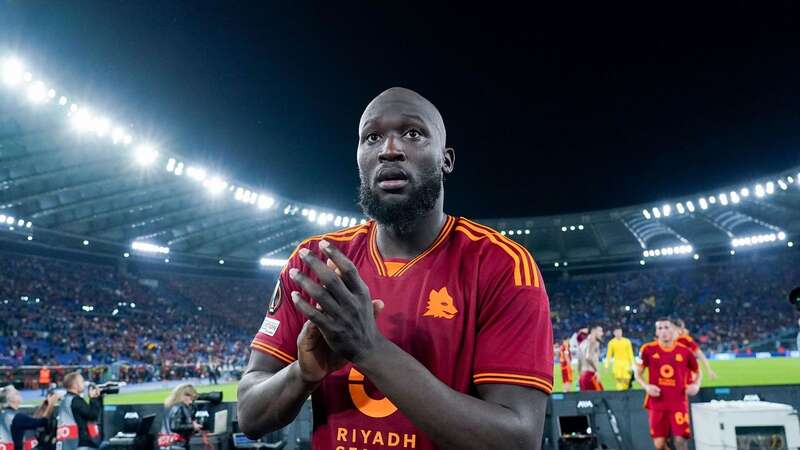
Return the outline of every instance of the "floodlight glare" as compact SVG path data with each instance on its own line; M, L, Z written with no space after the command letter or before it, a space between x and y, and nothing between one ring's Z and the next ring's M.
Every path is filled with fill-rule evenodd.
M4 83L10 86L18 85L23 80L24 72L24 67L20 61L14 58L10 58L4 61L2 69L2 78Z
M134 158L137 163L143 166L148 166L155 162L158 157L159 153L152 146L148 145L142 145L137 147L134 153Z
M34 103L41 103L47 100L47 89L42 81L37 81L28 88L27 94L30 101Z
M695 211L695 207L692 201L687 201L686 203L686 207L689 212L693 212Z
M283 259L267 258L265 257L260 259L260 265L266 267L282 267L287 263L287 259Z
M168 247L163 246L159 246L151 243L138 241L134 241L131 245L131 249L147 253L151 253L168 254L170 250Z
M645 218L649 220L651 218L651 214L650 213L647 209L643 209L642 213Z
M264 194L260 194L258 197L258 208L261 209L266 209L270 208L274 205L275 201L273 197Z

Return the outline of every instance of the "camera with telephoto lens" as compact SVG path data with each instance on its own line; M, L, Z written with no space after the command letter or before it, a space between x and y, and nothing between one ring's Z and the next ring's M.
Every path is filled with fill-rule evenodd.
M120 392L120 386L125 385L123 383L111 381L102 384L98 384L90 383L89 385L89 389L95 388L100 391L100 395L117 394Z

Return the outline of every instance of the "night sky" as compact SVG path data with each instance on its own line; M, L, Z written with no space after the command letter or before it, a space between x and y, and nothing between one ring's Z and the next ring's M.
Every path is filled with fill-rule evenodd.
M684 8L584 9L577 2L562 10L493 8L491 1L473 9L392 2L331 2L289 6L287 2L226 2L226 6L196 2L37 2L0 0L0 54L15 53L75 100L135 125L135 132L233 179L298 200L354 213L358 179L355 159L357 120L371 97L396 84L417 90L440 108L448 130L448 144L456 149L456 170L445 183L447 212L479 218L578 212L659 200L741 182L800 164L800 25L797 11L785 5L753 10L732 1L702 8L688 2Z

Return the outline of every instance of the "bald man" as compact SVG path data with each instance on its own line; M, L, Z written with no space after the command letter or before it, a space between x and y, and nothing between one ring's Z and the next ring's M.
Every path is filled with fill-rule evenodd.
M357 156L360 179L360 204L370 222L305 240L297 248L282 271L263 324L253 340L250 363L239 385L239 426L251 439L285 426L295 418L307 396L312 395L314 413L313 448L342 450L351 448L388 449L536 449L540 448L547 398L552 388L553 353L549 303L537 265L525 248L486 226L444 213L443 175L453 172L456 151L446 145L445 123L436 107L414 91L392 87L370 102L359 121Z

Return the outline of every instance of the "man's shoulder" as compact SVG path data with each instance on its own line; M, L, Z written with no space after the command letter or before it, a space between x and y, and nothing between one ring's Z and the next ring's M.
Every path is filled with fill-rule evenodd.
M540 274L532 255L525 246L502 233L492 228L464 217L456 217L453 229L453 235L456 242L456 249L460 256L476 258L478 264L482 267L490 267L484 271L496 275L506 273L510 275L516 286L541 287L542 284Z
M644 344L640 347L640 352L642 353L655 351L659 346L657 342L656 341L652 341Z
M363 246L368 241L368 237L373 224L372 220L368 222L354 226L322 234L312 236L307 238L298 244L290 255L286 267L288 267L297 262L298 252L304 248L314 252L319 250L318 245L320 241L324 240L328 241L337 247L346 256L350 257L355 251Z

